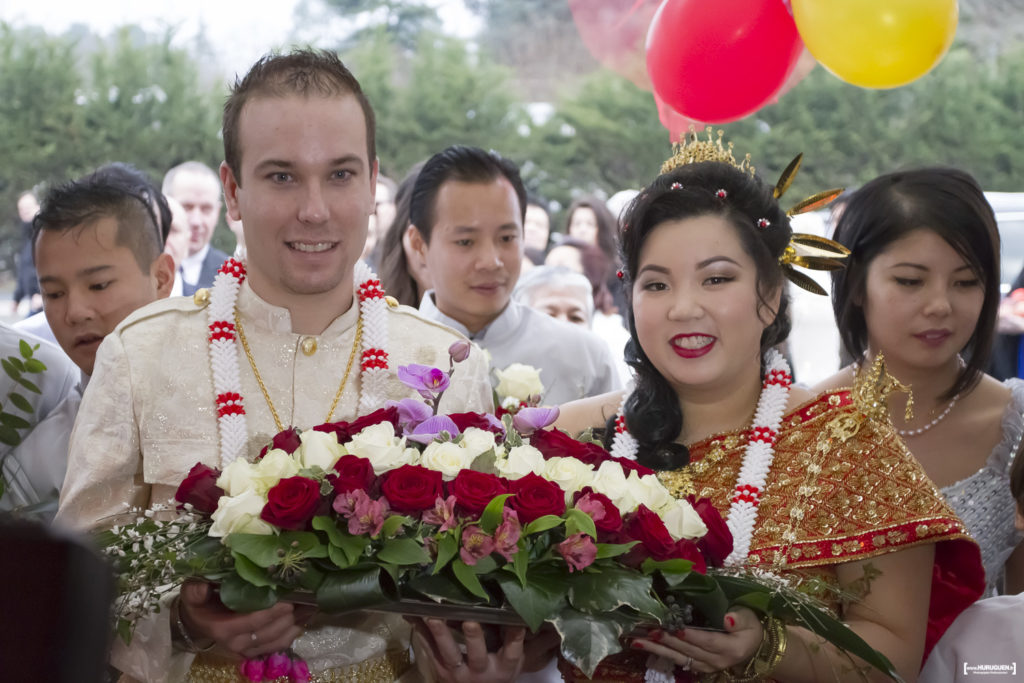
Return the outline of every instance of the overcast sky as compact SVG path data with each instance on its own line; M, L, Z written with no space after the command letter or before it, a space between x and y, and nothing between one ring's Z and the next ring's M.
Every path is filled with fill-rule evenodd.
M148 31L161 31L173 26L178 41L189 41L203 25L207 38L218 52L221 66L228 76L247 69L258 57L272 48L284 46L296 39L315 43L321 37L345 33L346 25L336 15L325 10L319 0L143 0L0 0L0 19L18 26L37 25L54 34L62 32L75 23L85 23L102 35L123 24L136 24ZM465 31L472 27L460 0L434 0L447 27L454 32ZM296 8L301 6L306 20L300 28L295 26Z

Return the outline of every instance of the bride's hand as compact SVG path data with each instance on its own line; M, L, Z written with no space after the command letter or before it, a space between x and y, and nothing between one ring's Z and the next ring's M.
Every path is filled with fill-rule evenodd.
M660 630L651 631L646 638L634 638L632 648L664 657L686 670L704 673L712 673L746 663L755 655L762 641L763 631L760 621L753 611L741 607L732 609L725 617L725 632L685 629L672 633Z

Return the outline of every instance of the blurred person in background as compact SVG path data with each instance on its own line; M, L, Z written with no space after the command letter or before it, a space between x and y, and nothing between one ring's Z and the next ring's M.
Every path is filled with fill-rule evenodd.
M19 227L18 234L21 242L15 257L16 283L12 301L12 315L18 316L20 303L27 299L29 317L42 309L42 303L34 263L32 257L31 235L32 229L32 220L40 207L35 196L30 190L19 195L17 202L17 208L19 219Z
M558 320L590 329L593 320L594 306L591 282L579 272L560 266L552 266L540 265L521 276L513 293L513 299Z
M183 283L182 294L192 296L198 288L211 286L219 268L229 255L211 246L210 242L220 217L221 205L221 187L218 175L206 165L197 161L187 161L172 168L164 175L162 190L165 195L179 201L185 209L188 217L190 232L188 255L177 267L177 272Z
M373 268L377 268L379 264L376 258L380 251L375 248L394 220L396 213L395 197L397 189L396 181L379 174L375 192L375 213L370 217L366 242L361 258Z
M524 222L524 252L526 257L534 265L539 265L543 263L549 245L550 235L550 225L551 221L549 212L542 199L532 194L528 194L526 212Z
M431 287L431 279L425 261L412 249L409 234L410 225L409 216L411 192L423 162L418 162L409 172L399 185L395 194L395 214L390 225L378 242L376 251L377 255L373 260L379 263L379 277L388 294L398 300L400 304L407 305L415 308L419 306L423 293Z

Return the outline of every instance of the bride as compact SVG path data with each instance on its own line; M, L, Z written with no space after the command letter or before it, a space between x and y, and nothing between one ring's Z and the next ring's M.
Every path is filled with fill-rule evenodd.
M626 358L637 374L635 388L564 405L558 426L572 433L607 424L614 455L633 455L653 469L675 494L709 498L728 519L735 547L726 563L757 567L799 580L818 579L861 599L841 604L830 590L822 593L823 603L873 647L887 656L905 680L915 681L923 656L953 618L982 592L983 578L977 547L878 409L887 376L864 372L854 388L816 395L792 385L787 364L774 349L790 331L784 278L802 280L792 265L805 262L773 192L710 136L708 141L689 140L629 207L620 239L631 335ZM736 607L725 616L724 633L700 630L658 631L630 641L629 654L606 659L593 678L642 680L648 658L654 654L695 673L722 672L727 681L773 679L781 681L864 680L876 674L802 629L760 619L749 609ZM562 661L563 676L582 681L582 673Z

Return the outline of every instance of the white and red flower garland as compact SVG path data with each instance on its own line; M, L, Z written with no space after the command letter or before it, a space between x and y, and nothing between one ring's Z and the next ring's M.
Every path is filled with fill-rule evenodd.
M778 351L771 349L765 356L766 371L751 430L751 434L738 475L727 518L727 524L733 537L733 551L725 560L726 565L737 565L745 560L749 552L761 495L775 454L774 447L788 400L792 379L788 363ZM615 432L611 452L615 456L636 459L638 444L626 427L621 405L615 424Z
M208 310L210 359L217 410L220 447L220 467L225 467L244 454L248 433L239 370L240 361L234 320L239 289L246 276L244 263L229 257L219 270L211 290ZM359 261L355 269L354 278L363 324L361 345L359 414L365 414L384 404L388 367L387 303L380 282L369 267Z

